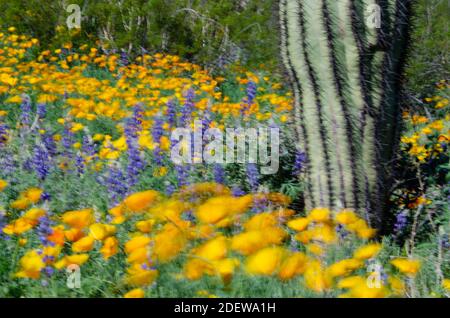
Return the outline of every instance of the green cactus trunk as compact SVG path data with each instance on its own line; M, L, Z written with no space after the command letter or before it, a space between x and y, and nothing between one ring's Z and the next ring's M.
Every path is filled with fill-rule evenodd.
M400 76L402 72L407 41L412 0L279 0L280 42L282 57L294 92L296 125L302 149L307 153L307 161L305 204L307 208L322 206L334 209L351 208L363 215L374 227L381 228L389 190L393 153L396 145L399 111L398 100ZM372 8L379 8L381 15L380 28L376 28L367 12Z

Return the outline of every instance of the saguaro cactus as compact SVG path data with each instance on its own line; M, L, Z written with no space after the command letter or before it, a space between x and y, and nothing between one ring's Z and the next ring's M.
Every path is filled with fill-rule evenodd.
M306 175L307 187L305 197L306 207L323 206L333 208L351 208L362 213L373 226L380 228L386 206L391 161L397 138L399 84L407 44L412 0L279 0L280 46L283 60L293 89L295 101L295 115L300 143L308 158ZM379 16L379 24L374 22Z

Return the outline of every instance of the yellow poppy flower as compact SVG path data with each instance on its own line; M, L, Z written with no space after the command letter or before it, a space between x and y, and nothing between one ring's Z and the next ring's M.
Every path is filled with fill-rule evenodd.
M76 253L83 252L87 252L93 249L94 243L95 242L93 238L90 236L86 236L73 243L72 246L72 251Z
M31 278L36 279L40 277L40 271L45 267L45 263L43 262L42 258L35 250L31 250L24 255L20 260L20 271L16 273L16 277L25 278Z
M149 237L141 235L142 236L137 236L125 243L125 252L129 254L138 249L146 246L150 243L151 239Z
M126 293L123 297L126 298L144 298L145 294L145 293L142 289L138 288L136 288Z
M401 272L407 275L411 276L415 276L419 270L421 265L419 260L407 259L401 258L397 258L391 261L392 266L393 265Z
M8 186L8 182L4 180L0 179L0 192L1 192Z
M119 243L116 237L108 237L103 241L103 245L100 249L100 252L106 260L118 253L118 247Z
M366 245L359 248L354 252L354 258L362 260L367 259L373 258L374 256L378 254L382 247L381 244L377 243L373 243L373 244Z
M281 265L278 275L281 280L286 280L290 279L299 274L303 274L306 269L306 266L308 259L306 255L300 252L296 252L284 259Z
M74 228L80 229L84 228L88 226L94 222L93 211L92 209L82 209L84 210L71 211L65 212L62 216L62 221L68 225Z
M245 269L248 273L258 275L271 275L275 273L278 269L281 264L282 260L286 253L286 250L281 247L267 247L249 256L246 260L245 265Z
M151 204L154 203L158 196L158 191L149 190L147 191L146 191L135 193L131 195L124 199L123 203L124 207L127 211L136 212L142 212L146 209L150 207Z

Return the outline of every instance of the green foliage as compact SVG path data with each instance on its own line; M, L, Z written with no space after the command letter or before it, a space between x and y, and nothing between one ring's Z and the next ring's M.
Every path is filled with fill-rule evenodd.
M409 52L408 64L406 70L406 88L409 93L421 97L425 94L430 93L430 90L434 89L434 84L440 80L449 78L450 74L449 57L449 27L448 22L449 2L445 0L422 0L417 2L415 9L412 32L412 39Z
M273 64L276 59L276 34L271 18L273 1L259 1L255 0L245 1L228 0L224 1L152 0L100 0L96 1L76 0L70 2L80 6L82 13L81 30L67 30L66 19L70 15L59 1L13 0L0 4L1 15L0 27L16 26L21 33L28 34L40 39L44 47L56 48L61 46L64 42L71 41L77 44L93 43L97 40L101 41L104 47L120 49L139 54L142 48L152 52L169 52L206 65L211 68L220 67L225 63L240 59L253 66L268 62Z

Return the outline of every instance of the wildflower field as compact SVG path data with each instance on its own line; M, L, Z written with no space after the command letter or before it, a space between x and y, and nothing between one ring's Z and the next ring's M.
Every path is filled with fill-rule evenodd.
M394 187L390 197L391 219L381 233L362 212L350 208L306 207L300 198L309 185L304 175L307 166L306 154L296 144L294 95L281 79L262 67L252 71L236 63L221 72L213 74L201 66L174 55L142 52L133 57L97 46L65 44L58 49L43 49L39 39L20 34L13 26L0 31L0 297L265 297L448 297L450 293L450 208L450 167L449 162L450 122L449 103L450 83L446 80L439 81L429 96L403 110ZM223 132L228 127L272 127L280 130L279 170L274 175L262 174L260 163L174 163L170 155L175 143L170 134L178 127L193 128L195 120L200 121L202 132L211 127ZM190 151L191 144L183 143L181 151Z

